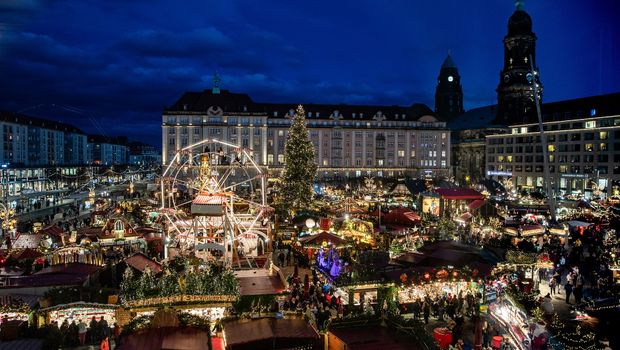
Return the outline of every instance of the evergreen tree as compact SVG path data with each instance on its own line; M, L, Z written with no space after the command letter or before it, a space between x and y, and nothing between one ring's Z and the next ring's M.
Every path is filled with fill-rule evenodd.
M306 127L305 112L302 105L299 105L297 109L290 128L285 148L285 165L281 177L281 185L280 192L281 203L290 208L298 209L307 206L311 203L313 195L313 184L317 169L317 165L315 161L314 148L312 143L309 138L309 134Z

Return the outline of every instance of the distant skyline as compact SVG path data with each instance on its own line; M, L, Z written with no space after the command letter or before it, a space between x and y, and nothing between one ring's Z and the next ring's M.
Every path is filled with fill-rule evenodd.
M422 102L434 109L434 93L440 66L449 49L461 75L465 110L496 103L496 89L503 60L503 39L506 34L508 19L515 9L514 1L416 1L398 0L385 1L294 2L265 0L213 1L134 1L0 0L0 108L71 123L89 133L120 135L159 146L161 142L161 113L164 106L173 104L184 92L210 89L215 71L221 76L220 88L248 94L257 102L409 105ZM620 31L615 18L620 11L620 4L613 0L593 1L533 1L526 1L524 9L530 14L537 37L537 60L544 88L543 103L620 91Z

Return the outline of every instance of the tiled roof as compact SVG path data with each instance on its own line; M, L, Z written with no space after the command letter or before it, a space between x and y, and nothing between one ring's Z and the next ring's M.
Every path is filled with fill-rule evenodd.
M224 114L237 113L241 115L265 115L271 118L284 118L291 110L295 111L298 104L288 103L281 104L273 103L262 103L254 102L247 94L233 93L227 90L223 90L218 94L214 94L210 89L202 92L187 92L176 102L171 106L165 109L164 112L198 112L204 113L211 109L217 112L219 107ZM436 115L427 105L417 103L410 106L327 104L302 103L308 119L329 119L337 110L342 119L353 120L371 120L379 112L388 120L394 120L411 121L419 119L422 115Z

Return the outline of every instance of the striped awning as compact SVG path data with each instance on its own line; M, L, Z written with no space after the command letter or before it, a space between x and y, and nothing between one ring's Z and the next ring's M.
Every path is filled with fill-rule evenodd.
M205 205L220 205L226 202L226 198L222 196L206 195L201 195L203 194L196 196L192 203L194 204Z

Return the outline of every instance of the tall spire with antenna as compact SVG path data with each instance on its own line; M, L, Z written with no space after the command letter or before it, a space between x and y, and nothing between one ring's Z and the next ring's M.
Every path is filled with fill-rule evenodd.
M524 0L516 0L515 2L516 10L521 11L523 10L524 6Z
M219 84L221 81L220 77L216 71L213 77L213 82L212 93L215 94L220 94L220 89Z

